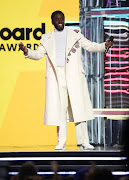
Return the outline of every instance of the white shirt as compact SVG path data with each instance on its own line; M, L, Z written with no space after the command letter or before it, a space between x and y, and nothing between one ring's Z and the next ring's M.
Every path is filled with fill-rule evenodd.
M66 59L65 61L66 56L65 58L66 50L66 41L67 31L65 27L64 28L62 31L58 31L57 29L54 29L54 37L55 41L56 53L56 60L57 66L62 67L66 66L65 65Z

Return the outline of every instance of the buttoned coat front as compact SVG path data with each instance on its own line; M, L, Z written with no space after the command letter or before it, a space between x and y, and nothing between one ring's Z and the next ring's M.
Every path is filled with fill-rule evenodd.
M105 50L105 43L100 44L92 42L87 39L79 32L75 32L74 30L66 28L67 30L67 34L66 57L66 78L67 86L70 102L68 110L68 114L70 118L70 121L74 121L76 123L78 122L90 120L94 118L93 111L90 99L87 85L85 77L85 73L82 66L81 55L81 48L83 48L87 50L87 51L98 52L104 52ZM60 99L58 79L57 75L56 54L55 44L54 37L54 31L51 32L43 35L42 35L38 49L34 51L29 49L28 50L28 56L25 56L28 58L37 60L42 58L45 54L46 58L46 79L45 100L44 124L48 125L52 125L59 126L60 124Z

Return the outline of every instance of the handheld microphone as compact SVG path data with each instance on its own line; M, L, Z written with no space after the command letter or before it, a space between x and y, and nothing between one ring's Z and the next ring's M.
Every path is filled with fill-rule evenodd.
M114 37L112 36L111 35L108 41L111 42L113 41ZM107 48L105 50L105 56L106 54L109 50L110 47L108 45Z

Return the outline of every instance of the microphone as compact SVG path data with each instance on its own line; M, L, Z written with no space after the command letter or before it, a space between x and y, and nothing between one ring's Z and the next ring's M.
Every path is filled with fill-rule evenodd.
M114 37L112 36L110 36L108 41L111 42L113 41ZM110 47L108 45L107 48L105 50L105 56L106 54L109 50Z

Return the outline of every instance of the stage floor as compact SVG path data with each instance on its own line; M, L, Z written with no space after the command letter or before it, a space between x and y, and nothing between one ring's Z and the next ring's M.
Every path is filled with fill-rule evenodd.
M46 151L50 152L54 151L52 152L56 152L56 150L54 150L55 146L0 146L0 152L46 152ZM96 146L94 150L91 150L94 152L119 152L123 149L122 148L121 146L111 147ZM66 148L65 152L74 151L76 152L77 150L77 152L80 151L79 147L77 146L73 146L69 145L71 146L66 146ZM84 150L87 151L91 152L92 151L90 150Z
M10 175L14 173L18 173L19 170L23 163L27 161L33 161L36 165L38 169L38 172L44 174L48 174L52 172L51 161L57 161L59 166L59 171L62 173L76 173L77 170L81 168L90 168L94 165L93 164L97 166L98 167L105 167L109 168L112 172L116 173L123 172L127 171L126 161L125 152L118 148L108 147L103 147L97 146L94 150L90 150L80 151L78 147L71 147L67 146L67 150L63 151L59 151L53 150L55 146L48 146L44 147L40 147L37 151L36 147L28 147L28 149L27 150L20 148L23 151L17 151L17 147L15 147L15 152L13 148L13 151L0 152L0 162L1 166L5 166L5 162L9 166L10 172L9 170ZM76 150L72 150L75 149L76 148Z

